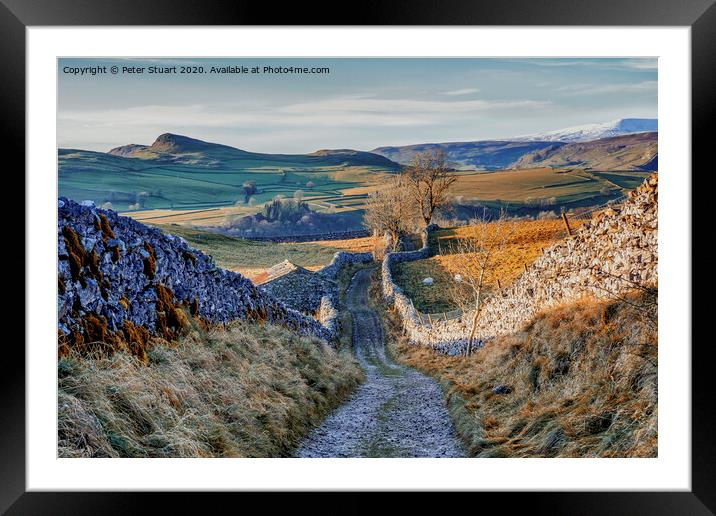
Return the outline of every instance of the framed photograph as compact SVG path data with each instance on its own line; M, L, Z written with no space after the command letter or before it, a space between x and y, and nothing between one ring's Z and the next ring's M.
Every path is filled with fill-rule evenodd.
M277 13L254 4L99 2L1 0L5 140L25 168L25 349L8 347L2 451L1 509L9 514L131 512L140 502L126 491L464 491L508 499L507 506L545 513L628 514L711 514L716 504L711 482L715 471L708 361L691 341L691 169L702 164L712 111L716 10L712 1L627 1L618 5L563 1L479 6L463 2L369 5L354 20L316 19L296 7Z

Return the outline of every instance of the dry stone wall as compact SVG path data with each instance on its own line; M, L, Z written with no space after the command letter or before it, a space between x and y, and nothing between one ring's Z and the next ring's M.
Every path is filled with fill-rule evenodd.
M371 233L367 230L351 230L349 231L335 231L331 232L302 235L272 236L243 236L249 240L274 242L302 242L319 241L342 240L368 237Z
M340 330L339 312L336 307L338 303L339 296L337 279L340 272L344 267L353 264L365 264L373 262L374 258L372 252L356 253L339 251L334 254L333 260L327 265L314 273L332 283L334 290L322 296L318 313L318 319L324 327L336 336Z
M323 326L325 328L334 335L337 335L340 330L340 326L339 313L335 306L337 304L331 296L323 296L321 299L320 307L318 311L318 319Z
M342 251L338 251L334 255L330 263L315 273L335 282L339 274L343 267L352 264L364 264L372 262L374 260L372 252L354 253Z
M573 236L550 247L511 285L504 288L486 302L480 316L476 334L478 346L485 341L496 336L517 332L541 310L585 296L600 298L613 298L640 286L658 286L658 177L655 173L630 194L628 200L619 208L609 209L599 213ZM398 262L423 258L417 252L409 253L390 253L383 261L383 293L385 298L392 303L402 319L404 328L411 342L428 346L449 354L457 354L464 350L470 331L474 312L467 312L461 319L422 324L410 300L392 280L391 265Z
M340 251L335 253L330 264L315 272L289 264L295 269L278 278L259 286L260 290L272 295L288 306L305 313L316 314L319 321L331 334L336 335L340 329L337 308L339 296L338 275L343 268L351 264L371 263L374 259L372 253L353 253Z
M96 339L93 328L100 326L102 333L128 331L125 321L155 334L178 322L168 317L174 306L186 305L193 315L214 324L239 319L267 320L332 342L336 334L316 320L287 307L275 298L258 290L251 281L241 275L217 267L210 257L191 247L181 238L167 234L109 210L98 209L90 203L82 205L61 197L58 201L58 328L60 336L80 340Z
M288 267L293 268L283 275L258 286L260 290L269 294L283 302L286 306L305 313L312 314L318 312L324 297L330 298L333 302L337 302L338 286L336 282L326 277L301 267L289 263ZM283 261L281 265L287 264Z

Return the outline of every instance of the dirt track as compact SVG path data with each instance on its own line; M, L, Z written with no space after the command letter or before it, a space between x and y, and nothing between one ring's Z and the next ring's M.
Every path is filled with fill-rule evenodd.
M455 435L451 421L444 405L441 390L435 381L413 369L396 364L386 357L382 326L377 314L367 304L370 270L361 270L355 275L348 291L347 306L353 317L353 341L354 353L366 372L366 381L348 401L327 417L325 421L308 436L296 452L296 457L464 457L464 451Z

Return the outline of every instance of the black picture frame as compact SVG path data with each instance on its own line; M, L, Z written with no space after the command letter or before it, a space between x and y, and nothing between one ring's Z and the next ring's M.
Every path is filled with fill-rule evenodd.
M16 170L24 169L25 141L25 31L28 26L121 25L456 25L691 26L692 41L692 144L693 168L707 171L709 129L712 125L716 87L716 0L503 0L499 2L409 0L360 2L342 13L337 3L325 5L297 3L273 4L262 2L197 0L0 0L0 126L6 151L19 158ZM692 492L475 493L484 509L498 502L501 512L522 508L532 513L573 514L713 514L716 509L714 456L716 449L710 430L714 427L712 365L709 356L710 340L692 347ZM0 512L11 514L116 514L146 510L154 504L150 497L162 496L162 507L167 513L173 504L189 510L187 494L111 493L25 493L25 352L20 346L5 344L2 361L13 365L2 369L0 376L2 405L0 432ZM366 512L371 503L354 493L354 502L343 502L346 512ZM423 496L403 497L403 510L424 505ZM203 511L210 502L226 505L226 496L202 496ZM257 494L242 494L244 504L260 503ZM20 270L24 252L14 254L13 270ZM17 295L4 309L17 311L20 305ZM452 503L462 503L460 496Z

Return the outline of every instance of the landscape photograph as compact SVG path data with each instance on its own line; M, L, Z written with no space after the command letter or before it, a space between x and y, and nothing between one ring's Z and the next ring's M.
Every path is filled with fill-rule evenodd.
M658 64L656 58L111 58L58 58L57 123L57 456L61 458L408 458L658 458Z

